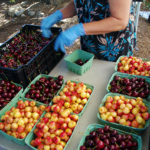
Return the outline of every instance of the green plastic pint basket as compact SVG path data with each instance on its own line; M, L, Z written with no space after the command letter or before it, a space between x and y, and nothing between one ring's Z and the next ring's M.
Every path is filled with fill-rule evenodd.
M104 124L102 125L106 124L112 127L123 130L127 132L131 132L137 134L142 134L150 125L150 118L147 120L145 126L142 128L137 128L129 126L122 125L118 123L110 122L102 119L98 111L97 116L98 120L99 119L100 124ZM116 93L109 93L105 95L103 99L101 105L100 103L99 107L105 106L104 105L108 96L113 96L111 97L118 96L125 96L125 98L132 99L136 99L136 97L131 97L129 96ZM150 112L150 104L147 100L143 99L143 103L147 106L148 110L149 114Z
M4 108L8 105L12 105L10 104L13 103L17 98L21 97L22 93L23 93L23 89L22 85L12 82L14 84L18 87L21 87L21 90L19 91L18 92L15 96L16 97L12 98L12 100L4 107L0 110L0 114L4 112L5 112L6 108ZM1 77L0 80L2 80Z
M123 57L129 57L127 56L120 56L117 60L115 66L115 71L118 72L116 71L121 72L119 71L118 70L118 65ZM149 62L150 60L150 59L137 57L139 58L144 62ZM142 77L147 77L148 78L150 76L138 75ZM123 73L126 74L131 74L129 73ZM134 75L135 75L135 74L134 73Z
M13 107L17 107L17 102L20 100L27 101L25 100L32 101L34 100L22 98L17 97L19 98L15 98L15 99L12 103L11 101L11 105L7 105L3 111L4 112L0 112L0 123L1 121L1 117L8 111ZM0 129L0 134L1 134L7 139L11 141L13 141L18 144L23 145L25 145L25 140L27 136L23 139L16 138L13 136L9 135L1 130ZM36 106L44 105L46 104L39 103L41 102L36 101ZM38 120L41 120L39 119L43 116L41 115L40 117L37 121L38 123ZM33 129L28 133L29 134ZM36 122L34 126L37 124Z
M130 79L135 78L142 78L146 80L144 81L150 85L150 78L149 78L145 76L141 76L128 74L119 72L114 72L116 73L113 73L108 83L106 88L107 92L111 92L110 87L111 89L111 83L114 79L115 76L119 76L121 78L126 78ZM148 100L150 99L150 95L149 93L147 97L144 98ZM124 93L119 93L122 94ZM125 93L124 95L126 95Z
M94 55L88 52L81 50L76 50L64 58L65 62L66 61L67 68L71 71L77 74L81 75L83 74L91 68L94 56ZM75 63L78 59L80 59L84 61L89 60L81 66Z
M33 128L32 130L27 136L25 140L26 145L29 147L31 148L29 149L35 150L39 150L37 148L31 145L31 142L34 138L35 140L36 135L34 133L35 128L36 130L36 126L44 116L45 116L46 112L44 112L41 117L40 119L37 123ZM76 127L75 127L72 133L72 134L66 144L64 148L63 149L63 150L67 150L66 149L72 139L72 137L74 133L75 131L76 133L75 129ZM78 125L78 121L77 120L77 125L76 126ZM80 120L80 117L79 118Z
M42 77L48 78L51 77L55 80L57 79L57 77L53 77L45 74L40 74L35 78L34 79L25 89L21 96L21 97L26 98L26 94L28 93L31 88L31 85L34 84ZM56 92L54 96L57 95L58 91L59 92L61 88L57 91L57 93ZM49 102L50 104L51 102L51 98ZM64 83L64 79L63 82L62 87ZM33 99L33 100L37 101L34 99ZM30 99L31 99L31 98L30 97ZM38 100L38 102L39 102L39 101ZM44 104L44 103L43 102L43 104Z
M85 104L83 109L79 114L73 113L74 114L78 115L80 118L82 116L87 107L89 103L92 98L91 98L93 93L94 87L95 86L85 83L83 84L87 86L86 87L92 90L92 92L89 98L88 99L87 103ZM60 92L56 95L59 95L61 91L63 91L64 88L67 83L68 82L65 82L59 91ZM80 81L77 81L71 80L71 82L78 83L80 83ZM53 101L52 103L49 105L53 105Z
M96 124L90 124L87 128L79 144L78 149L79 150L80 150L80 147L84 144L86 136L88 136L90 133L91 132L99 128L104 128L104 125ZM111 129L113 129L117 130L119 134L130 134L133 138L138 144L138 146L137 150L142 150L142 141L141 137L135 134L126 132L121 130L117 129L111 127Z

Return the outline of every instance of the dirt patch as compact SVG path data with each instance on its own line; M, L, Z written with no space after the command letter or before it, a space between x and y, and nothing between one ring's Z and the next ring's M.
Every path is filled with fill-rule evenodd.
M19 31L22 26L22 25L27 24L31 24L40 25L40 23L43 18L31 17L27 15L24 16L26 17L10 17L6 14L6 10L12 5L8 2L10 1L6 1L4 2L0 2L0 36L0 43L2 43L11 37L18 31ZM39 3L39 5L38 5L31 10L38 11L40 6L40 11L44 13L45 15L45 17L49 14L56 10L58 8L55 6L51 7L53 6L48 5L45 3ZM31 0L29 2L28 0L27 7L28 7L32 4L39 1ZM4 20L8 21L6 22L6 24ZM4 9L5 7L5 11Z
M146 22L148 21L142 18L139 18L139 23L137 35L137 48L139 49L138 51L134 51L134 55L138 57L146 58L150 58L150 23Z
M4 42L11 37L19 30L20 30L21 26L25 24L33 24L40 25L41 21L44 18L31 17L27 15L24 17L12 17L14 18L8 17L6 14L6 10L12 5L8 2L10 1L6 1L2 0L1 2L0 0L0 43L2 43ZM150 23L149 23L145 20L141 18L139 18L139 23L137 35L137 48L139 49L138 51L134 51L134 56L142 57L145 58L149 58L150 50ZM41 4L36 7L34 7L34 11L35 11L39 10L39 6L40 6L40 11L44 13L45 15L44 17L50 14L56 10L60 8L61 8L67 4L69 0L67 0L62 4L58 6L54 6L48 5L45 3L41 3L42 2L37 0L31 0L29 1L28 2L28 6L36 2L40 2L40 3ZM73 24L77 23L77 17L74 17L70 19L67 19L59 23L58 26L60 26L64 29L68 28L68 27L73 25ZM74 50L80 48L80 44L79 40L76 40L76 41L72 47L68 48L67 49L67 53L71 53ZM20 1L17 2L21 2L21 0Z

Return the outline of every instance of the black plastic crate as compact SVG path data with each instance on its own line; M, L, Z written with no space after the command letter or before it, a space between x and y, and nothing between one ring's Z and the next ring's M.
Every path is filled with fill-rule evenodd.
M6 79L11 80L17 83L19 83L24 87L26 87L35 77L41 73L43 73L48 74L57 64L63 57L64 55L65 54L60 51L59 52L55 52L53 47L55 40L56 39L58 35L62 30L61 28L53 27L52 26L51 30L54 35L53 37L46 46L45 46L30 60L24 65L20 66L16 69L9 68L5 68L1 66L0 67L0 76L2 79ZM11 38L1 45L0 48L3 47L4 47L10 42L20 33L25 31L26 30L31 30L35 31L40 32L40 26L32 25L24 25L20 31L21 32L16 33L14 37Z

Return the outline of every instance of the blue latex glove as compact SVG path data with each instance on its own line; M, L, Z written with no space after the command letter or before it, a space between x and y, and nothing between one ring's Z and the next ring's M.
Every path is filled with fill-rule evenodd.
M71 46L78 37L85 35L85 30L84 32L83 24L81 23L76 25L75 25L72 27L68 29L63 32L62 31L56 40L54 47L54 48L57 52L59 49L63 52L65 53L66 51L64 46Z
M49 38L52 34L50 30L51 27L56 23L60 21L63 17L63 15L61 11L59 10L57 10L57 11L49 16L42 20L41 27L42 32L43 36Z

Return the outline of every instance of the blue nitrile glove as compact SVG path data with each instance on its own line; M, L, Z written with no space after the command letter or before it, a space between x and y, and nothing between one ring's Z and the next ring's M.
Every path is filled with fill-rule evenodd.
M65 52L65 47L63 46L71 46L76 39L81 36L85 35L85 33L84 28L82 23L75 25L72 27L68 29L63 32L62 31L56 40L54 47L54 48L57 52L59 49L63 52L65 53L66 51Z
M57 10L57 11L49 16L42 20L41 27L42 32L43 36L49 38L52 34L50 30L51 27L56 23L60 21L63 17L63 15L61 11L59 10Z

